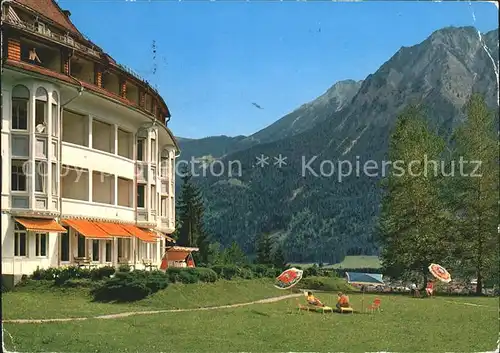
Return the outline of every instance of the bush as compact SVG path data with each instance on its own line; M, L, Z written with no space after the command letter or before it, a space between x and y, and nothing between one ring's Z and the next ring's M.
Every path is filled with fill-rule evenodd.
M106 302L110 301L127 302L143 299L149 295L167 287L168 285L168 277L162 271L136 271L130 272L118 271L113 278L106 279L90 291L95 301L102 301Z
M107 266L90 270L85 268L80 268L76 266L67 266L69 267L51 268L43 269L37 268L31 276L31 280L48 280L53 281L57 285L63 285L67 281L73 279L91 279L95 281L99 281L106 277L110 277L115 271L114 267Z
M198 281L208 283L212 283L217 281L218 277L216 272L208 268L199 267L195 268L191 268L187 270L194 273L197 273L198 279Z
M211 283L215 282L218 278L217 273L211 269L198 267L199 268L171 268L167 269L166 274L170 282L175 283L185 283L185 284L201 282Z
M319 272L318 266L315 264L312 266L308 267L304 270L303 275L305 277L318 276Z
M117 272L129 272L131 271L131 267L130 266L126 264L122 264L121 266L120 264L117 270Z
M237 266L231 265L217 265L212 267L212 270L216 272L219 278L224 278L222 279L230 280L238 276L239 269Z
M108 278L112 276L115 272L115 268L112 266L106 266L102 267L91 270L91 279L96 281L101 280L107 277Z
M304 278L298 283L297 287L301 289L306 289L326 291L351 291L355 289L349 285L345 280L337 278L312 276L310 277Z

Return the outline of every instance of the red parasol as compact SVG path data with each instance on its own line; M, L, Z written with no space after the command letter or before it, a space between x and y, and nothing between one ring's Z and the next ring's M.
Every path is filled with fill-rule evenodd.
M428 268L432 275L439 280L443 282L448 283L451 281L451 276L449 272L443 267L441 265L432 263Z

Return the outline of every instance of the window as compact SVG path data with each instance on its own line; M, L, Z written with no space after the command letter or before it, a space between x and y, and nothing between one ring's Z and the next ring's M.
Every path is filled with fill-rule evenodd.
M28 255L27 252L28 247L27 240L27 235L26 230L22 226L17 223L15 224L14 237L14 256L21 257L25 257Z
M137 188L137 207L140 208L144 208L145 206L145 185L138 185Z
M160 166L160 174L161 178L166 178L168 175L168 160L166 159L161 159Z
M48 238L47 234L45 233L36 233L35 236L35 256L40 257L45 257L47 256Z
M151 186L151 210L154 211L156 210L156 188L155 186Z
M112 262L112 255L111 257L112 251L112 243L110 240L106 240L105 247L105 261L108 262Z
M156 163L157 159L156 145L156 141L155 139L151 139L151 161L154 163Z
M40 87L36 90L35 111L35 126L36 132L41 133L46 133L47 123L47 106L48 96L47 92L44 88Z
M56 163L52 163L51 177L52 181L52 187L51 185L52 191L52 195L57 196L58 194L58 183L59 177L58 173L57 164Z
M54 91L52 94L51 116L52 132L53 137L54 136L58 136L57 135L59 128L59 121L58 100L58 94Z
M121 259L128 259L129 257L129 250L130 244L129 239L122 238L118 238L118 258Z
M144 139L139 139L137 140L137 144L136 159L139 161L144 161Z
M20 160L12 160L11 167L11 191L27 191L27 178L25 170L27 167L26 161Z
M118 129L118 155L130 159L132 158L131 148L133 143L133 138L131 133L123 130L122 129Z
M60 234L60 245L61 261L65 262L70 261L70 254L69 233L69 229L65 226L66 232L67 233L64 233Z
M99 240L92 240L92 261L99 261Z
M164 217L168 217L167 209L168 205L168 201L166 197L165 198L161 198L161 216Z
M86 241L85 237L78 233L77 255L77 257L85 257L86 255Z
M37 162L39 161L35 162L35 191L38 192L46 192L46 185L47 167L45 162Z
M51 109L51 114L52 134L53 136L57 136L58 126L59 122L58 115L58 111L57 104L54 104L53 102Z
M28 158L29 156L29 135L11 135L12 156L15 157L19 157Z
M12 129L17 130L28 130L28 108L29 98L30 94L28 89L24 86L19 85L14 88L12 94Z

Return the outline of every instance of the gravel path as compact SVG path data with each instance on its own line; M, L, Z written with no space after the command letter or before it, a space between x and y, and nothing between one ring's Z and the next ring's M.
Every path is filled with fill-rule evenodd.
M292 298L303 296L302 292L297 294L293 294L269 298L250 302L219 306L197 308L185 309L171 309L147 311L136 311L90 317L63 318L45 319L22 319L2 320L3 323L17 323L19 324L34 323L71 322L72 321L83 321L91 319L114 319L138 315L145 315L165 313L187 312L198 311L218 310L219 309L235 308L257 304L271 303Z

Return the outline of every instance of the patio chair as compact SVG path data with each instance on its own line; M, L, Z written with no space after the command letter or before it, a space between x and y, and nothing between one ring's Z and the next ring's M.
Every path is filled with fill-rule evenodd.
M381 302L380 298L377 297L369 307L368 305L367 311L369 311L373 313L376 311L380 312L381 311L380 306L381 308Z

